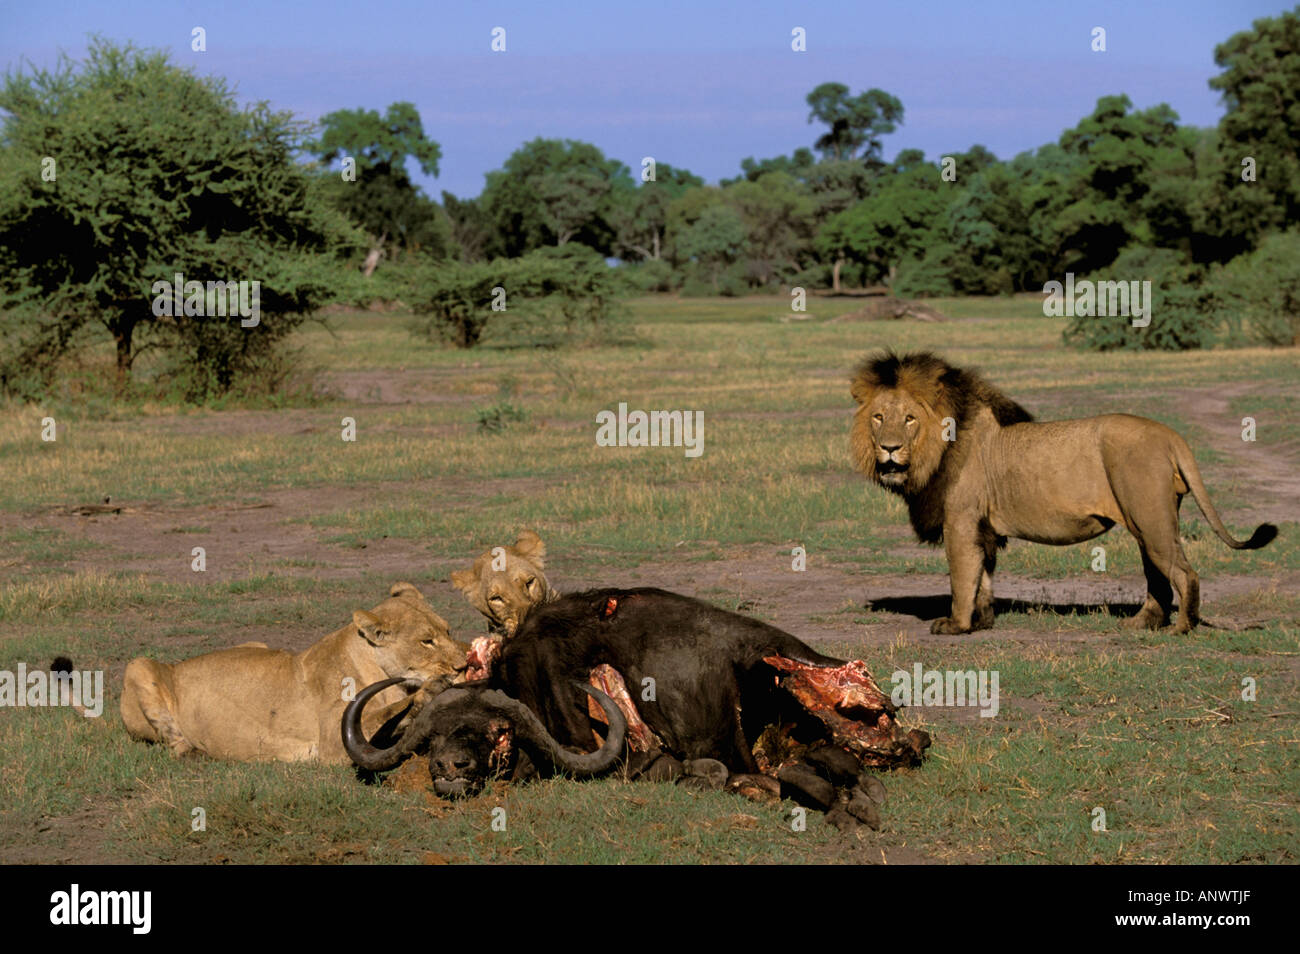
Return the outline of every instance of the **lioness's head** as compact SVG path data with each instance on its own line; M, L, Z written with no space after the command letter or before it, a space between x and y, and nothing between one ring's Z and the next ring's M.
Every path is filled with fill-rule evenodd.
M543 571L546 548L540 537L530 530L524 530L512 546L495 547L479 556L469 570L456 571L451 574L451 582L464 593L471 604L488 619L490 631L512 637L533 607L552 600L558 595L551 589Z
M417 588L406 581L392 585L389 598L369 611L357 610L352 614L356 635L372 648L376 662L388 676L425 680L452 672L465 663L466 647L451 638L448 625L431 607Z
M870 356L859 365L852 379L851 392L858 405L851 433L852 456L859 469L882 486L909 497L921 492L934 478L947 452L968 424L971 414L986 406L1000 426L1033 419L1029 413L986 383L977 373L956 369L928 351L900 357L891 353Z

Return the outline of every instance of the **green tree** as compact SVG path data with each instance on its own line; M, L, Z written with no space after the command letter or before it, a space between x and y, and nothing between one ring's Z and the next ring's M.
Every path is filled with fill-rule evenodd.
M355 182L333 173L327 177L331 202L372 237L372 246L365 265L365 275L371 274L388 244L406 249L425 248L437 256L446 253L451 228L446 216L409 178L406 161L413 158L426 175L438 176L441 146L426 137L418 111L410 102L391 103L382 117L376 110L357 109L332 111L322 119L323 134L308 147L324 163L355 161Z
M541 176L538 182L538 194L543 206L543 222L554 236L556 246L563 246L588 224L594 221L608 208L612 183L608 177L593 169L576 169L562 172L550 172Z
M882 148L882 137L893 132L903 120L904 108L898 99L885 91L874 88L850 97L848 86L829 81L816 87L805 99L811 110L807 122L819 121L830 128L816 141L815 146L824 156L839 159L853 159L860 149L867 164L878 163Z
M675 168L666 163L658 163L653 181L643 181L634 186L630 180L616 180L610 217L610 222L615 231L615 249L618 256L625 259L630 253L643 260L661 260L671 203L687 192L703 185L703 180L686 170Z
M8 74L0 91L0 109L5 110L0 163L0 308L11 310L8 369L35 355L51 362L85 330L102 325L114 343L119 384L125 384L137 355L147 348L164 348L195 372L201 390L228 387L239 373L254 367L329 294L321 278L337 255L355 252L358 237L338 214L322 209L309 175L293 160L301 146L304 126L261 105L241 111L220 79L202 78L169 63L166 54L94 40L81 70L65 57L54 71ZM180 273L189 281L261 281L260 321L245 328L239 318L155 314L153 285ZM43 179L44 157L54 160L55 178Z
M606 255L614 253L614 228L609 222L619 180L631 181L629 171L621 162L608 158L594 145L576 141L537 138L523 145L508 158L502 168L488 173L485 188L477 201L492 229L486 254L516 257L532 249L576 240Z
M1177 114L1165 103L1143 111L1131 111L1132 104L1126 95L1100 97L1093 112L1060 136L1059 146L1068 156L1078 157L1065 184L1061 207L1054 212L1067 266L1086 273L1111 263L1125 245L1150 245L1153 236L1145 219L1134 212L1140 210L1150 188L1153 169L1167 169L1171 163L1186 163L1191 142L1179 135Z
M709 275L715 290L719 287L718 279L723 269L739 260L746 247L747 230L741 214L726 204L714 204L705 209L699 217L680 238L678 247L681 254L698 262Z
M745 259L753 282L764 287L776 280L787 278L801 269L804 256L810 252L816 205L806 189L786 172L768 172L753 181L742 181L723 190L725 201L740 214L745 228Z
M1262 235L1300 222L1300 7L1275 17L1255 20L1250 30L1239 32L1214 49L1215 62L1224 72L1208 81L1211 88L1221 92L1226 112L1220 121L1216 169L1202 215L1223 238L1217 255L1222 261L1255 244ZM1243 181L1243 161L1254 160L1257 181Z
M449 250L453 256L464 262L482 261L485 256L485 250L491 240L491 224L478 199L463 200L444 190L442 194L442 205L450 224Z
M666 211L664 255L674 268L681 266L692 256L681 249L686 235L705 212L714 206L725 205L723 190L717 187L705 186L686 190L670 202Z
M876 177L861 161L828 159L817 163L806 170L802 180L806 183L814 205L814 222L822 223L869 195ZM832 291L841 292L841 273L846 260L843 254L836 252L830 261Z
M869 280L892 279L898 266L908 259L920 260L941 234L938 228L946 208L955 198L955 192L944 187L937 166L926 162L889 177L867 198L832 217L818 230L815 247L825 261L842 257L864 266Z
M947 243L927 251L927 259L949 262L946 271L954 291L970 294L986 294L1040 288L1048 276L1048 252L1035 238L1031 226L1030 206L1025 194L1025 184L1035 174L1031 154L1026 154L1012 163L989 166L976 173L957 194L945 213L943 227Z
M771 172L783 172L801 180L815 164L816 160L811 150L805 147L798 147L791 156L780 156L759 160L748 157L741 161L742 175L728 180L723 180L719 183L725 187L744 180L755 181L762 175Z

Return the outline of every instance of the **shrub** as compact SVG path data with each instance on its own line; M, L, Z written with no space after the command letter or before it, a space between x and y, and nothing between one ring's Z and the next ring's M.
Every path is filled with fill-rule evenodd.
M1146 247L1133 247L1122 252L1104 273L1090 276L1094 281L1151 281L1150 324L1144 327L1133 327L1130 317L1119 316L1075 316L1062 334L1068 344L1093 350L1187 350L1211 346L1216 339L1216 328L1221 322L1220 300L1216 289L1203 283L1203 273L1176 251Z
M600 326L614 315L617 297L625 290L625 284L593 249L574 243L563 247L539 249L517 259L498 259L488 263L443 262L420 269L412 280L410 305L417 315L412 324L413 331L427 337L448 339L461 348L477 346L493 316L509 313L514 318L550 326L562 322L567 333L580 323ZM492 310L494 301L503 301L506 311Z
M629 284L638 290L646 292L672 292L681 286L681 276L676 273L669 262L659 259L652 259L634 264L623 264L622 269Z
M1242 330L1249 340L1272 346L1300 346L1300 232L1292 231L1267 236L1255 251L1235 258L1217 277L1216 288L1234 328Z
M899 297L913 298L938 297L952 295L954 290L949 275L949 267L941 255L928 255L922 260L909 259L900 264L890 290Z
M522 423L526 421L528 416L526 411L521 407L506 401L501 401L496 404L486 408L478 409L476 413L479 431L490 433L499 433L516 423Z

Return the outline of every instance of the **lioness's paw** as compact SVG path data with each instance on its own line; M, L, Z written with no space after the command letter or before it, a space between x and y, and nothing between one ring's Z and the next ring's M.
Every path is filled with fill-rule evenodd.
M931 634L960 634L970 632L971 628L968 626L963 626L950 617L935 620L931 627Z

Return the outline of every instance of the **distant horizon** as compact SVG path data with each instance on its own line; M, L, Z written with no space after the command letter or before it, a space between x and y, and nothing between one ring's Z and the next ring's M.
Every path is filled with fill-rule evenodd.
M6 72L53 67L61 51L81 61L91 35L168 52L173 64L226 79L241 106L262 100L314 123L333 110L363 108L383 112L393 101L411 101L419 111L426 135L442 147L439 177L426 176L411 162L411 177L435 200L444 190L465 200L481 193L486 173L499 168L521 144L537 138L585 140L636 172L644 155L689 170L711 184L740 175L740 161L785 155L811 145L824 128L807 122L806 94L822 82L839 81L856 93L876 86L900 98L905 108L904 123L884 141L886 159L912 147L931 160L981 144L1003 161L1056 140L1108 95L1127 94L1137 110L1168 102L1184 126L1213 127L1224 111L1208 80L1217 74L1213 48L1261 17L1277 16L1291 5L1245 0L1228 11L1210 0L1145 6L1105 1L1080 10L1043 10L1017 0L969 10L948 2L930 6L921 14L893 9L872 11L838 0L809 11L797 4L661 4L651 10L613 9L584 1L553 10L490 3L432 12L413 0L355 8L332 0L295 11L239 1L207 12L199 5L54 3L11 9L0 53ZM190 50L190 30L199 25L207 31L207 52ZM489 50L494 26L506 28L506 53ZM790 50L792 28L806 30L807 53ZM1105 28L1107 52L1091 51L1091 30Z

